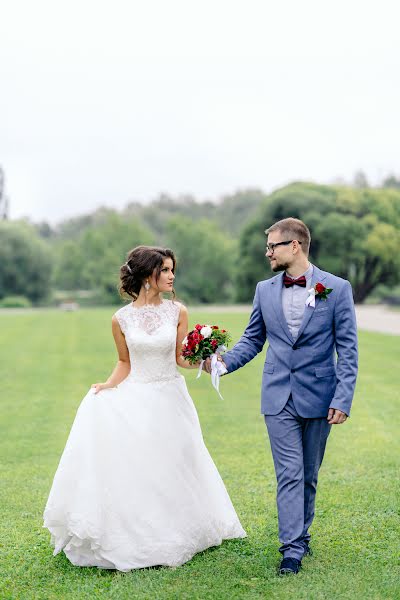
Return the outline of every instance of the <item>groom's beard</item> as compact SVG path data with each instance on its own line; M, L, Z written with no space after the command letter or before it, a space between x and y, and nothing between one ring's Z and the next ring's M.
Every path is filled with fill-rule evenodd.
M288 269L290 265L286 263L280 263L276 260L272 261L270 261L271 270L274 272L278 272L287 270Z

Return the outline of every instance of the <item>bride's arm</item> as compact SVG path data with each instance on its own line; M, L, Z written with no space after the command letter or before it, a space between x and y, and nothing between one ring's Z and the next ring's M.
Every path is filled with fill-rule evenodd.
M112 321L112 331L118 355L118 359L117 364L105 383L97 383L92 385L96 393L103 389L115 387L121 383L128 375L130 371L130 360L129 353L124 336L117 319L114 315Z
M179 320L177 328L176 349L176 362L178 366L185 368L198 368L198 364L194 364L192 365L181 356L182 347L182 343L188 332L188 312L185 306L181 305L180 309Z

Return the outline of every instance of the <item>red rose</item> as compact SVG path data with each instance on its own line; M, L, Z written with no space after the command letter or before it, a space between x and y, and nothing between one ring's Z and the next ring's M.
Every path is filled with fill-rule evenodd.
M211 345L214 347L212 348L216 348L218 345L218 341L214 339L212 340L211 341Z
M322 283L318 283L315 285L315 289L318 294L320 294L324 292L326 288L325 287Z
M195 328L198 332L199 331L202 329L203 325L197 324L196 324Z
M219 327L215 325L211 327L213 328L211 329L215 329L213 330L218 329L219 329Z
M227 331L224 329L222 329L221 332L224 333Z
M203 337L200 333L196 332L192 334L192 341L193 341L195 345L199 343L203 338Z

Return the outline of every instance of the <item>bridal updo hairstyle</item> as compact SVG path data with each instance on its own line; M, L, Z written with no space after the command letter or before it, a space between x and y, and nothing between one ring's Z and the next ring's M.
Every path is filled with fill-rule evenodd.
M170 258L173 263L173 271L175 271L176 263L176 259L173 251L167 248L154 247L141 245L133 249L128 253L127 260L120 268L120 275L119 292L121 296L126 294L136 300L143 284L148 277L152 276L155 269L156 271L156 281L159 279L165 258ZM172 290L173 297L175 298L175 291Z

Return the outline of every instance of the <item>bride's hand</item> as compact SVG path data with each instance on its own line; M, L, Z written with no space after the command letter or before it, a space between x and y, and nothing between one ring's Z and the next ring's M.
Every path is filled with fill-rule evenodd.
M95 383L97 384L92 384L91 388L94 389L94 393L96 394L100 391L105 389L109 389L115 387L109 383Z

